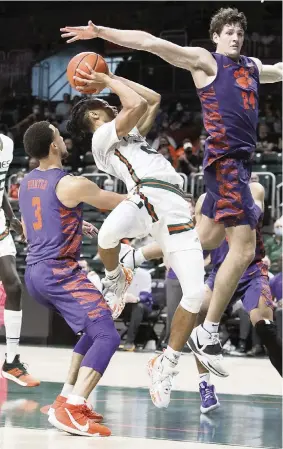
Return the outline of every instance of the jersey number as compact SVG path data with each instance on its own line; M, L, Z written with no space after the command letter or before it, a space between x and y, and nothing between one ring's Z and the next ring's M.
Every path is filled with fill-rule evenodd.
M38 197L33 197L32 200L32 206L35 207L35 211L34 212L36 220L36 221L33 222L33 229L37 231L42 229L42 220L41 209L41 205L40 198Z
M241 93L242 95L244 108L247 110L251 108L254 109L256 108L256 102L255 97L253 92L250 93L250 96L247 92L243 91Z

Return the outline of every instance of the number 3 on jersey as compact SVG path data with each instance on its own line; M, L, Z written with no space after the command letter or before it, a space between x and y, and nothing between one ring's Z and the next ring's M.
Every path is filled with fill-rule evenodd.
M32 200L32 206L35 207L35 211L34 212L36 220L36 221L33 222L33 229L37 231L42 229L42 220L41 209L41 205L40 198L38 197L33 197Z

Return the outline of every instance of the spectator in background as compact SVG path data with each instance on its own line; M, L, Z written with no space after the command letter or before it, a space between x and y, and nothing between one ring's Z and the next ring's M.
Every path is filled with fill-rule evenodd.
M81 96L77 95L75 95L72 100L72 107L74 107L82 98Z
M28 127L37 122L44 120L44 117L42 113L41 108L39 104L34 104L33 108L32 109L32 113L30 114L24 119L19 122L14 126L11 129L11 131L16 133L16 135L20 135L21 136L24 134Z
M259 182L259 177L257 173L253 172L251 174L250 183L255 182L259 183L257 182Z
M36 158L32 157L29 158L28 167L28 173L35 169L39 166L39 162Z
M266 254L269 258L271 262L271 272L278 272L281 264L282 252L282 241L283 219L283 215L274 223L274 235L266 239L265 244L265 248Z
M82 259L78 261L78 263L84 273L86 273L88 278L97 289L101 292L102 292L102 284L100 278L96 272L90 268L89 264L88 263L85 259Z
M258 131L257 146L256 145L257 151L268 152L272 151L275 145L274 144L269 128L266 124L267 123L260 123L258 127Z
M72 107L71 101L70 99L70 95L66 93L64 93L63 96L63 101L58 103L55 110L56 119L59 121L68 120Z
M44 108L44 113L43 111L44 119L54 126L58 128L58 123L55 116L55 113L53 113L49 106L46 105Z
M13 184L12 182L9 189L8 196L10 200L18 200L18 195L21 182L25 175L25 173L21 171L20 171L15 175L17 176L13 176L14 180Z
M159 145L157 149L158 153L162 154L173 166L175 168L177 168L178 164L178 158L174 147L171 145L166 137L162 137L159 142Z
M68 95L66 92L63 96L63 102L59 102L56 107L55 112L56 119L58 122L58 128L61 134L66 135L67 131L67 123L70 116L70 111L71 113L72 106L69 93Z
M66 147L67 150L69 154L67 159L64 162L69 165L71 165L72 169L73 172L77 172L79 167L81 164L80 155L78 150L75 146L74 148L73 140L69 137L66 137L64 140Z
M153 303L151 281L152 283L150 272L142 268L137 268L134 275L133 280L126 294L126 305L122 315L123 320L129 322L129 324L125 344L120 345L120 349L131 352L135 350L135 341L140 325L145 318L146 320L152 310Z
M8 126L4 123L0 123L0 134L3 134L9 137L13 140L13 134L9 131Z
M277 329L277 334L282 340L282 271L279 273L270 280L270 284L271 292L273 297L275 309L274 313Z
M197 173L202 162L199 158L198 156L193 154L193 146L190 140L191 139L186 138L183 142L183 146L178 149L176 153L180 154L178 160L179 164L178 165L178 171L183 173L189 176L193 173Z
M156 151L159 148L161 139L165 138L169 145L176 149L177 146L175 141L168 130L169 123L166 121L164 121L162 125L163 130L160 133L155 139L152 144L152 146Z

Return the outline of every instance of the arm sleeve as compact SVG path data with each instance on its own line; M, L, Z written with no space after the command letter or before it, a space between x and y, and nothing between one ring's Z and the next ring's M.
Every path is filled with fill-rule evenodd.
M108 164L108 160L111 154L115 148L115 144L119 143L120 141L116 131L115 120L111 120L113 121L106 123L100 127L94 132L92 140L92 151L95 162L97 166L100 170L106 170Z

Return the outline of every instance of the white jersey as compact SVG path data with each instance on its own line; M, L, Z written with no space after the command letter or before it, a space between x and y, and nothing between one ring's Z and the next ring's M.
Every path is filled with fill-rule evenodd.
M14 145L13 140L9 137L3 134L0 134L0 234L5 230L6 224L6 220L4 212L2 208L3 197L4 193L6 176L11 162L12 162Z
M92 142L92 153L97 167L101 170L123 181L126 185L128 192L132 190L143 178L152 178L170 183L176 185L181 189L183 186L183 179L163 156L154 150L139 133L136 127L126 136L120 139L117 135L115 123L115 119L98 128L93 135Z

